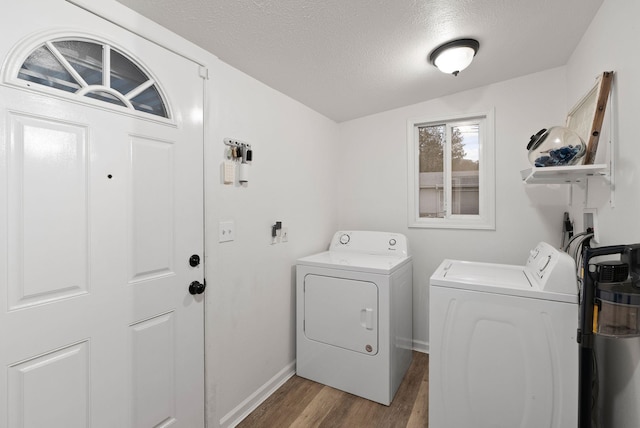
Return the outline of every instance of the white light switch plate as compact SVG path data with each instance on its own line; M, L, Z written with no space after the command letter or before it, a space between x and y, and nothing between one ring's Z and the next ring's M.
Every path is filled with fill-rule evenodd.
M235 238L235 221L223 221L219 223L219 243L233 241Z

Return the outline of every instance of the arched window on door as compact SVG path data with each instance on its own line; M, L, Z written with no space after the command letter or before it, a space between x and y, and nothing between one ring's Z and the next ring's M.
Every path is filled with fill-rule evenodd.
M59 39L46 42L31 52L22 64L17 77L23 80L70 93L103 101L112 104L162 117L169 118L168 108L155 80L128 56L108 44L94 41L77 39Z

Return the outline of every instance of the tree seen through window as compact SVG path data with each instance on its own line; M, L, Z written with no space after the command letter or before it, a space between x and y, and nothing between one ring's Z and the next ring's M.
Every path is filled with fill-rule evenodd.
M479 127L477 123L464 124L460 123L423 126L418 127L420 199L420 217L441 218L447 216L447 208L450 214L459 215L477 215L479 211L479 167ZM450 164L446 165L445 149L450 152ZM449 182L447 174L451 176ZM450 192L446 189L450 185Z

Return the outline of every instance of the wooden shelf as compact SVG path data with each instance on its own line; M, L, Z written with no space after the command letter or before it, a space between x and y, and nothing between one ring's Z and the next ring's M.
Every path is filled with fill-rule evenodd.
M604 164L594 164L590 165L582 165L555 167L534 167L527 169L521 171L521 177L524 184L551 184L574 183L584 182L589 177L597 176L602 177L607 176L608 170L608 165Z

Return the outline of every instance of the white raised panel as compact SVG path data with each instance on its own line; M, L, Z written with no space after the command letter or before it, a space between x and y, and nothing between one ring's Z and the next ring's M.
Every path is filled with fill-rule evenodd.
M173 188L173 145L168 142L133 136L131 140L131 208L130 218L131 272L131 282L166 276L172 273L172 258L174 243L173 216L174 209Z
M133 397L132 404L132 427L166 427L172 425L175 421L176 408L175 385L175 343L174 330L175 314L171 312L131 325Z
M8 161L9 222L12 226L9 231L9 310L86 293L88 288L88 218L87 131L85 127L49 119L24 116L12 114L10 119L11 133Z
M8 426L14 428L39 428L48 427L85 428L90 426L90 409L89 342L84 341L8 366Z

